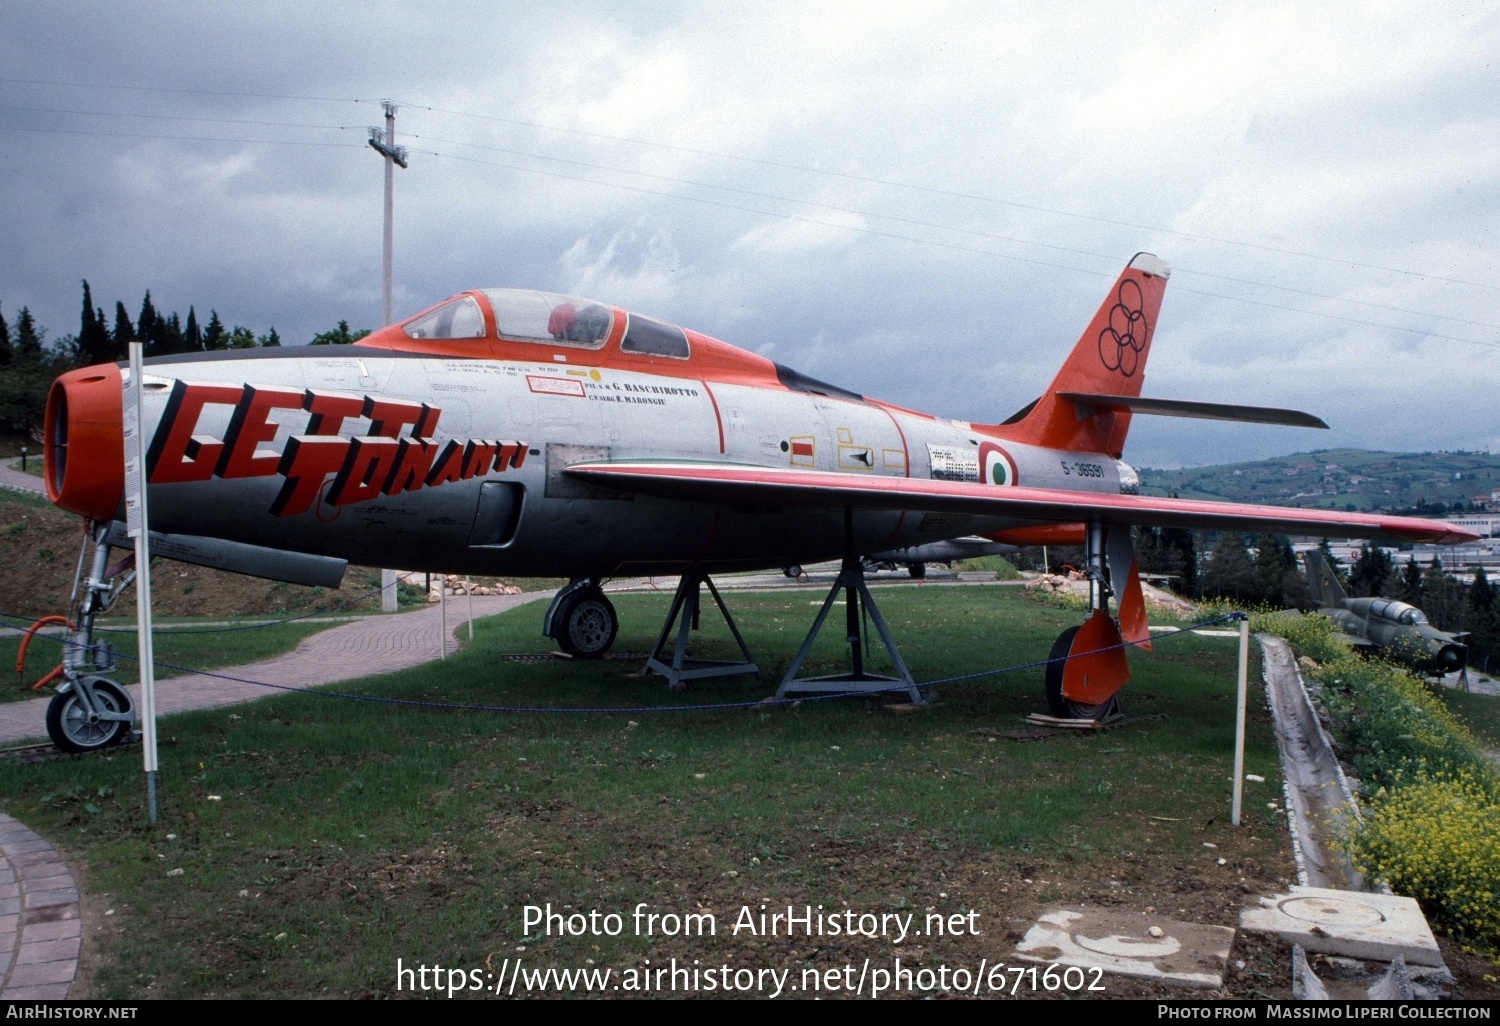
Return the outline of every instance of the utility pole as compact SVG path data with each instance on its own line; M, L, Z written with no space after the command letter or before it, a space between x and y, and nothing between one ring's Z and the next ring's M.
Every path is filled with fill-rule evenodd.
M394 168L398 165L404 169L408 168L406 148L395 144L395 118L397 107L387 99L383 104L385 119L384 131L376 125L369 128L369 145L384 158L383 292L382 327L392 322L393 202ZM396 575L394 570L381 569L381 607L383 612L395 612L397 608Z

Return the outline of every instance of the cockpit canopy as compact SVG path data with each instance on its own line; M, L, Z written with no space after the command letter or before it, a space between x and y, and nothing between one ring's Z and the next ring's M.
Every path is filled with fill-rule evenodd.
M613 308L587 299L554 293L516 289L486 289L480 291L493 315L497 337L502 340L599 349L611 338L618 316ZM484 313L474 294L458 296L401 326L407 338L429 340L459 340L487 337ZM623 314L626 326L619 344L621 352L682 359L691 357L690 345L684 329L637 314Z
M609 307L586 299L548 292L514 289L484 289L483 294L489 302L494 314L497 332L501 338L522 341L545 342L596 348L608 339L614 324L614 311Z
M1407 625L1415 625L1428 623L1427 619L1422 611L1406 603L1395 600L1379 600L1371 604L1370 615L1392 620Z

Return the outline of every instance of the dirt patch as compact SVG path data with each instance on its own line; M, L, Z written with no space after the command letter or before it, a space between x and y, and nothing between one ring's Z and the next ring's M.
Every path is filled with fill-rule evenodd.
M93 894L85 888L86 866L69 859L70 870L80 890L81 948L75 978L68 995L75 1000L94 993L94 980L107 948L116 941L124 931L124 922L119 909L114 907L110 894Z
M379 570L350 566L340 589L328 589L287 584L165 560L154 560L152 566L154 613L163 617L246 616L281 615L336 609L340 612L369 612L379 609L378 593L351 604L350 600L379 588ZM28 618L65 613L84 539L84 519L46 504L10 499L0 493L0 613ZM517 584L527 591L557 584L550 582L475 577L477 587ZM418 606L426 603L425 576L415 576L412 585L403 588L403 603ZM134 589L129 589L109 612L112 617L134 617Z

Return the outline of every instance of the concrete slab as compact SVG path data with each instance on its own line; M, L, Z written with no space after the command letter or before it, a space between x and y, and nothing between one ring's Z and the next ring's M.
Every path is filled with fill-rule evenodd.
M1308 951L1353 958L1391 961L1399 955L1410 965L1443 966L1438 946L1416 900L1392 895L1299 886L1292 886L1287 894L1261 898L1261 907L1242 910L1240 921L1241 929L1278 935L1290 943L1302 945Z
M1234 929L1173 921L1156 915L1085 906L1071 909L1056 909L1043 913L1017 946L1016 957L1029 961L1101 969L1108 973L1152 979L1187 987L1220 988L1235 933Z

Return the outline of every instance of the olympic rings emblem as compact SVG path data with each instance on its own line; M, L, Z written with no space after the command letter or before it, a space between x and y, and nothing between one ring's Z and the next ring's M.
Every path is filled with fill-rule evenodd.
M1119 371L1126 377L1132 377L1138 368L1150 331L1143 310L1143 296L1139 285L1133 280L1127 279L1119 285L1116 302L1110 309L1106 325L1101 331L1098 341L1098 352L1104 366L1111 371Z

